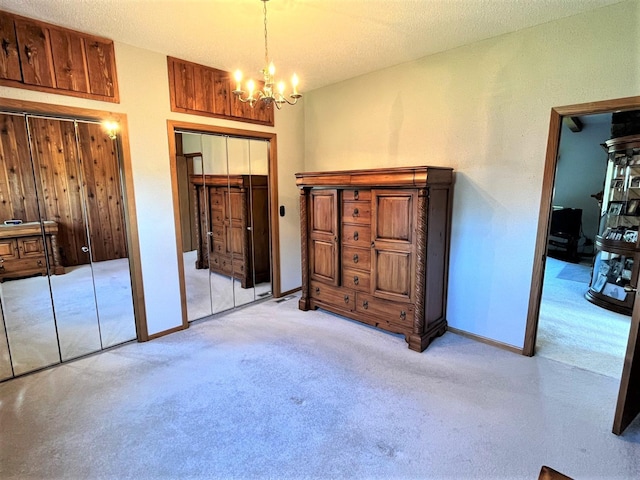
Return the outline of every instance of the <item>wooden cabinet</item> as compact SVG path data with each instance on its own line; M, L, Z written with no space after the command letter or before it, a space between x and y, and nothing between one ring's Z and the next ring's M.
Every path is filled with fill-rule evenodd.
M296 175L301 194L302 294L298 307L303 310L321 308L396 333L404 334L410 348L422 352L434 337L443 334L446 329L446 298L453 169L438 167L409 167L400 168L327 172L301 173Z
M232 86L229 72L216 69L172 57L167 57L170 93L171 111L214 117L272 126L274 125L274 115L273 108L268 108L261 102L252 108L246 103L240 102L232 92ZM263 82L256 82L262 88Z
M65 274L57 253L57 242L58 224L52 220L43 222L32 222L16 225L0 225L0 280L22 278L35 275L47 275L48 267L52 274Z
M113 41L4 12L0 12L0 31L2 46L0 54L0 85L23 88L119 103Z
M268 176L258 175L191 175L190 180L193 186L193 200L197 217L196 222L196 232L197 252L196 269L208 268L215 273L231 276L241 281L242 288L252 288L255 284L270 281L269 219L268 214Z

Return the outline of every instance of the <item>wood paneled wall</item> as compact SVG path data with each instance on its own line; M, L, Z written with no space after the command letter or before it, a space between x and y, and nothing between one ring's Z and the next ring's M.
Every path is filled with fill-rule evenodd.
M25 222L38 221L39 216L35 199L35 186L29 153L28 136L24 117L15 115L0 115L0 222L10 219L20 219Z
M84 186L87 202L87 212L93 257L94 261L100 261L127 257L127 252L122 195L116 143L105 134L101 125L81 122L78 126L78 134Z
M126 237L119 169L115 144L102 130L99 124L78 122L78 144L73 121L29 117L29 125L32 142L30 153L24 116L0 115L0 131L2 162L0 169L0 221L13 218L29 221L48 220L56 221L59 225L58 242L63 266L70 266L89 263L90 256L82 248L89 246L84 211L86 207L86 216L94 262L127 257ZM31 165L31 154L33 158L33 172ZM83 195L87 205L83 207ZM41 202L38 210L37 198Z

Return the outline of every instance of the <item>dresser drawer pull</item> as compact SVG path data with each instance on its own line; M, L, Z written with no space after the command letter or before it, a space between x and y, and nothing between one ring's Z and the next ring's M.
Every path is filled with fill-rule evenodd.
M359 237L359 233L356 231L355 233L354 231L353 237L354 241L357 241Z
M363 307L365 310L368 309L368 301L366 300L364 301L363 302Z
M345 295L344 297L344 301L347 305L349 302L349 295Z
M359 215L359 209L357 208L356 207L353 211L353 216L356 217Z
M320 288L318 287L315 288L315 293L318 294L320 293Z
M359 283L359 277L354 275L353 280L354 285L358 285Z
M405 311L401 311L400 314L400 318L403 320L407 319L406 318L406 313Z
M354 263L358 263L359 259L358 254L354 254L353 257L353 261Z
M359 199L359 192L360 191L356 190L354 192L354 199L357 200Z
M43 266L42 261L43 260L38 260L37 262L38 266L42 267Z

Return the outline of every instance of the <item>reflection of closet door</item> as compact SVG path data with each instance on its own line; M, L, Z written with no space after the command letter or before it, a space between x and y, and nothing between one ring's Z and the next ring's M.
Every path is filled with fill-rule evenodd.
M32 144L34 170L42 219L56 221L58 225L60 256L65 267L65 274L51 276L51 289L62 361L98 351L102 348L91 261L91 255L84 174L77 144L75 122L46 118L28 118Z
M34 267L44 264L46 274L48 267L44 250L47 244L40 226L37 195L41 195L34 179L26 121L23 115L0 114L0 146L2 157L0 164L0 190L4 199L0 204L0 227L3 239L0 251L0 297L2 309L2 333L0 337L0 379L36 370L60 362L55 322L49 287L48 277L40 275L23 278L23 272L35 272ZM19 220L24 223L17 231L10 225L3 225L6 220ZM25 245L41 248L40 254L34 257L32 248L25 249Z
M136 338L131 282L127 246L124 207L117 143L106 135L101 125L95 123L77 122L78 134L78 144L82 166L84 199L86 206L86 218L89 236L91 267L103 349Z

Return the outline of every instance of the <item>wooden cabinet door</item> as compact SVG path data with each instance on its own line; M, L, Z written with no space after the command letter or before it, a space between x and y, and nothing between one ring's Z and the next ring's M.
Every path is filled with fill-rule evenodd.
M413 292L415 279L415 233L417 214L417 192L413 190L372 190L372 226L371 291L374 296L385 299L403 302L411 302L415 301Z
M0 41L2 44L2 48L0 48L0 78L4 79L22 81L22 76L18 54L18 49L13 16L0 11Z
M18 48L22 68L23 80L25 84L50 87L54 87L54 80L49 33L48 29L39 24L17 19L15 21Z
M78 92L89 92L88 83L86 71L83 39L79 34L66 30L53 29L49 29L56 84L57 88Z
M338 286L339 276L339 233L338 229L339 217L338 190L328 190L320 189L310 191L309 246L309 267L311 280L316 280Z
M84 38L89 86L89 92L92 94L112 98L118 101L117 77L116 71L114 45L112 41L101 41L96 39Z

